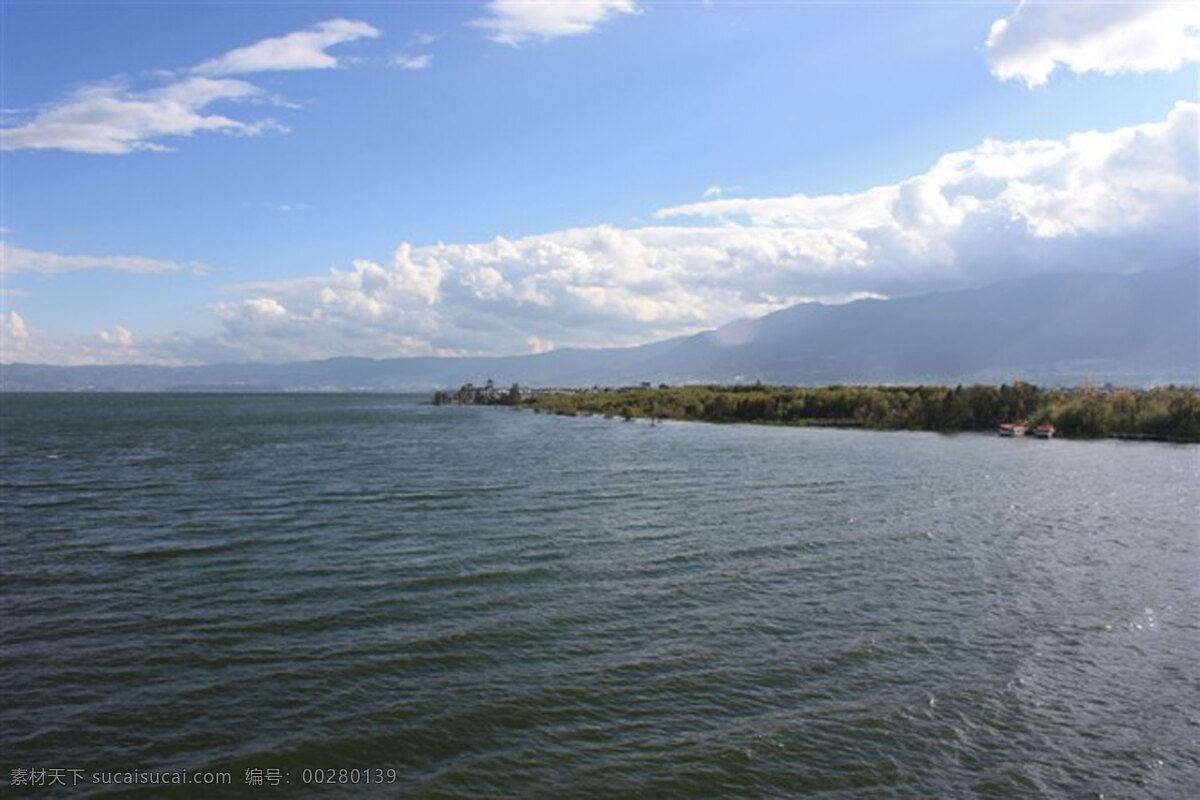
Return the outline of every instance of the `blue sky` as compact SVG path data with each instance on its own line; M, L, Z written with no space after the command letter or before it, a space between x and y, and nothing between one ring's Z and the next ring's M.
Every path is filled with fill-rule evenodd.
M1148 269L1195 259L1197 14L1187 5L1137 5L653 3L621 0L597 3L319 4L73 4L3 3L3 126L4 350L1 361L170 363L319 357L528 352L557 347L621 345L698 330L806 300L832 302L964 286L1048 269Z

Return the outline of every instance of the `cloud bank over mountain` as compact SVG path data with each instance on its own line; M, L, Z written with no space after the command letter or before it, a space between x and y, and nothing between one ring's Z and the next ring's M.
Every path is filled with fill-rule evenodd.
M1103 132L1081 132L1060 140L994 141L941 157L928 171L904 181L845 195L725 198L665 208L654 214L661 220L697 221L704 224L666 224L630 229L601 226L479 243L397 247L389 262L360 261L328 275L231 287L250 296L214 305L230 352L248 358L282 360L340 354L497 354L526 352L534 340L540 347L632 344L717 326L737 317L755 316L805 300L841 301L864 296L890 296L977 285L1008 277L1076 270L1129 271L1197 261L1197 104L1180 102L1160 121Z
M142 365L65 367L8 365L0 374L0 388L30 390L119 389L130 390L211 389L266 390L427 390L492 379L544 386L626 385L643 381L689 382L860 383L995 383L1020 379L1049 384L1077 384L1086 378L1130 386L1196 382L1200 377L1196 269L1187 265L1127 275L1071 273L1005 281L979 289L934 293L885 301L866 300L837 306L803 303L757 319L743 319L720 329L631 348L566 350L497 358L341 358L270 365L258 363L160 367ZM117 350L134 346L133 333L119 327L96 332L96 344ZM20 335L20 317L9 321Z

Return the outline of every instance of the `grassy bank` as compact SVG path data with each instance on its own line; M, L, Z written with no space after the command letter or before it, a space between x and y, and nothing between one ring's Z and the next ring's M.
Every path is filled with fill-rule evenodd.
M527 392L516 404L552 413L603 415L617 417L796 425L852 426L883 430L966 431L993 430L1004 421L1028 420L1033 426L1049 421L1063 437L1117 437L1200 443L1200 393L1189 387L1167 387L1144 390L1122 389L1044 389L1018 381L1011 385L954 387L834 386L811 388L758 385L748 386L698 386L584 390L557 393Z

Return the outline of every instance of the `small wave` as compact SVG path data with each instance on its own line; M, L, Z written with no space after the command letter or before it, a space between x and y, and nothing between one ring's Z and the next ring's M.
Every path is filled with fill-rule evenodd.
M429 589L462 587L478 584L517 582L525 582L553 576L552 572L544 567L522 570L510 570L506 569L425 577L406 582L405 589Z
M252 547L263 543L258 540L240 540L239 541L187 546L179 545L111 553L122 559L137 561L144 560L161 560L212 555L235 551Z

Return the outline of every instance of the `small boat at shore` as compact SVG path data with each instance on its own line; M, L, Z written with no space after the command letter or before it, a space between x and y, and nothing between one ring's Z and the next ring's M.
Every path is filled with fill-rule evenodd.
M1027 426L1024 422L1007 422L1001 424L997 430L998 436L1009 438L1026 436Z
M1054 426L1049 423L1043 423L1035 428L1033 431L1034 437L1041 439L1049 439L1054 437L1056 432Z

